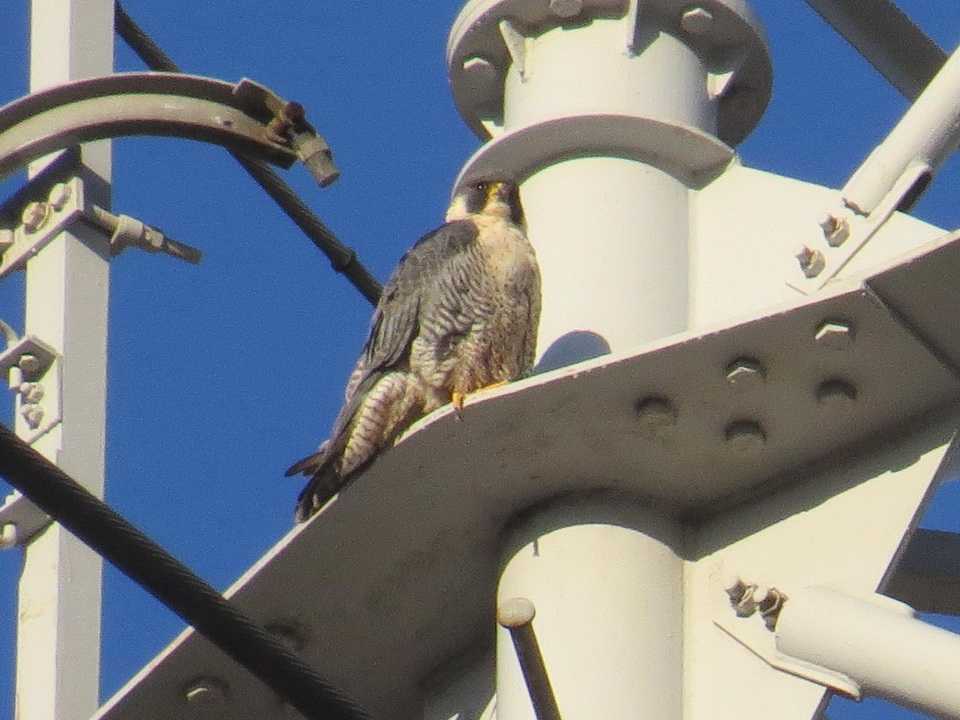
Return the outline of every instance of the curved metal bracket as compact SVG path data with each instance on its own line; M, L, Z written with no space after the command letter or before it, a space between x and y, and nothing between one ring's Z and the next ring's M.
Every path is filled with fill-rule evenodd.
M0 108L0 177L43 155L80 143L126 135L155 135L180 137L222 145L234 151L288 168L301 155L297 142L298 132L280 134L268 128L277 116L276 109L290 105L264 87L245 79L236 85L204 77L174 73L122 73L68 83L26 96ZM304 124L307 134L313 129ZM249 92L252 85L258 92Z

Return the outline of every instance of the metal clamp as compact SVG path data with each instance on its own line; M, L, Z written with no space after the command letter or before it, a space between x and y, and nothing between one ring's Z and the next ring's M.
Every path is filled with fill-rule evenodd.
M49 383L43 382L52 368L60 369L56 362L59 356L54 349L33 336L18 337L9 325L0 320L0 329L8 345L0 355L0 374L6 375L10 389L18 394L18 413L33 433L24 440L31 444L61 422L61 404L59 394L60 383L56 380ZM52 385L52 393L47 385Z
M91 202L89 198L97 192L88 192L87 187L102 182L82 167L78 148L70 148L10 198L0 206L0 278L19 269L69 225L79 220L85 221L110 235L111 252L115 255L127 247L134 246L152 252L162 252L194 264L201 260L201 251L168 238L163 232L126 215L115 215Z
M325 187L334 182L340 174L333 160L332 151L325 140L306 119L304 107L299 103L284 100L264 86L249 79L243 79L235 86L234 95L242 102L247 104L252 108L264 107L272 114L265 128L265 138L271 142L292 147L320 186Z
M214 79L176 73L118 73L113 75L70 82L24 97L0 108L0 176L54 151L85 142L119 136L147 134L180 137L223 145L237 152L288 167L298 158L298 151L288 142L278 142L270 138L264 126L277 114L266 102L282 107L285 102L268 89L245 80L236 85ZM243 91L247 85L256 85L258 92L250 93ZM304 124L299 127L305 133L313 129Z

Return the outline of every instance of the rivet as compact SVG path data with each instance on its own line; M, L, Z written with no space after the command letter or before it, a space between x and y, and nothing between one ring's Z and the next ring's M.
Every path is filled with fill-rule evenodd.
M51 189L48 195L48 203L57 211L62 210L66 205L72 194L71 187L65 183L56 183Z
M50 206L45 202L38 202L34 201L27 204L22 211L21 220L25 230L28 233L33 233L40 229L46 222L50 214Z
M854 330L852 325L846 321L838 320L826 320L819 325L815 333L814 339L819 346L835 350L841 350L848 349L853 343Z
M221 703L225 698L226 693L224 684L219 680L207 678L201 678L190 683L187 689L184 693L185 700L192 705L212 705Z
M766 440L766 435L759 423L751 420L739 420L730 423L725 430L725 439L733 450L743 454L756 452L764 447Z
M677 414L675 409L671 402L663 397L652 396L643 399L637 403L636 412L641 429L647 436L658 436L676 424Z
M819 404L832 408L839 409L851 406L856 401L857 395L857 390L853 385L846 381L839 379L832 379L823 382L817 387L816 396Z
M708 10L698 7L694 7L687 10L681 15L680 24L684 31L696 35L701 35L708 32L713 22L713 16Z
M765 369L761 363L753 358L745 357L740 357L729 364L725 370L725 374L727 382L738 389L744 389L757 386L763 383L765 379Z
M563 18L569 18L578 15L582 10L583 4L582 0L550 0L549 5L549 9L555 16Z

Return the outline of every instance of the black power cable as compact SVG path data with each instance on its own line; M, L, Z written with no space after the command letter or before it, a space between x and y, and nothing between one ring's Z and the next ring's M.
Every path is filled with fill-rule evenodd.
M314 720L365 720L369 717L363 709L327 683L308 665L157 544L6 428L0 424L0 475L42 510L145 589L228 655L247 669L305 716Z
M358 259L354 250L340 243L332 232L300 199L292 189L265 163L231 152L233 156L294 222L329 259L334 270L346 276L350 281L373 306L377 304L382 288L380 284ZM167 72L183 72L179 67L130 17L117 1L115 7L115 30L124 41L145 63L151 70Z

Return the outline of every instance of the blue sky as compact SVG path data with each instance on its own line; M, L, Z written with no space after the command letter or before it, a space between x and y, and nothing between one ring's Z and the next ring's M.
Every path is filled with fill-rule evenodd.
M111 280L107 470L108 502L214 585L223 589L288 530L299 482L282 478L282 471L321 440L338 407L342 385L365 334L370 307L220 148L181 141L135 138L115 142L113 208L162 227L172 237L201 248L206 256L198 268L132 250L115 260ZM248 76L301 103L333 148L343 175L333 187L320 191L301 167L282 174L306 201L379 278L384 279L404 249L441 219L452 181L478 143L452 107L443 56L447 33L462 3L452 0L414 2L264 2L193 3L126 0L125 8L186 71L232 81ZM755 0L754 6L767 28L775 68L774 97L759 127L739 148L745 164L833 187L841 185L907 107L904 100L800 0ZM105 572L102 693L106 698L175 636L182 623L145 593L108 566ZM0 49L0 105L27 92L27 0L3 0L1 12L5 34ZM0 718L11 716L16 583L20 552L0 552ZM899 5L948 52L960 42L960 4L943 0L904 0ZM956 194L960 165L950 162L913 213L946 229L960 225ZM960 531L960 490L955 482L941 490L923 525ZM919 718L882 703L833 703L831 718ZM22 277L0 282L0 317L22 330ZM116 69L140 70L143 66L118 39ZM18 187L16 178L0 183L2 198ZM12 413L5 395L2 415L7 423Z

